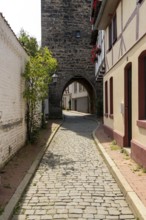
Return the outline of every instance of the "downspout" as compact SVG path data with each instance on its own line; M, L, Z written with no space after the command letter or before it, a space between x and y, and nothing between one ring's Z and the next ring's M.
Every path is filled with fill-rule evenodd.
M93 1L93 0L91 2L90 15L92 14Z
M107 2L107 0L102 0L102 2L100 10L97 18L94 26L96 30L97 28L98 30L98 25L100 21L101 17L103 14L104 9Z

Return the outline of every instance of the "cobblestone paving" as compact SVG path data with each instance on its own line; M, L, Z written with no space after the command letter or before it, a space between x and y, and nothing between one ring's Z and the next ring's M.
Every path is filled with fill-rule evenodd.
M91 220L102 219L100 220L109 219L114 220L116 219L131 220L135 219L124 198L117 184L109 172L109 171L95 145L91 134L97 125L96 122L87 117L79 116L76 117L68 116L64 123L57 133L47 152L46 152L34 177L16 210L15 214L12 219L15 220L24 220L28 219L41 220L61 220L65 219L74 220Z

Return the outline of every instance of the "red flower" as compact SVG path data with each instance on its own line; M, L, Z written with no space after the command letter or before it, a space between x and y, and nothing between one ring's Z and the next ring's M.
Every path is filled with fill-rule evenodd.
M91 62L94 63L98 60L96 53L96 46L92 48L91 53Z
M96 46L94 46L91 51L92 56L94 54L96 54Z
M91 51L91 62L94 63L97 61L98 61L98 59L97 54L98 56L101 52L101 47L97 45L93 47Z
M97 7L98 0L94 0L93 3L93 9L97 10L96 9L96 5Z

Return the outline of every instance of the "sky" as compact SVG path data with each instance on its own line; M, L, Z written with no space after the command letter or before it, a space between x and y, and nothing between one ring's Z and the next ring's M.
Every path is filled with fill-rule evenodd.
M18 36L19 33L22 28L31 36L36 38L40 46L41 42L41 8L40 1L42 0L0 0L0 11L3 15L16 35Z

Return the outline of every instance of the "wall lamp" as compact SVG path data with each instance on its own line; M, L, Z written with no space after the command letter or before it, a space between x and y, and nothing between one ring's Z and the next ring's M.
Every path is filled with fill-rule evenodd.
M56 84L58 80L58 76L55 72L52 76L53 82L54 83Z

